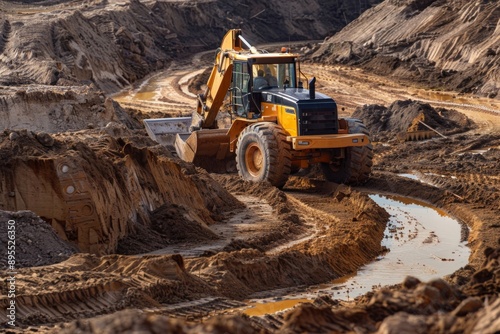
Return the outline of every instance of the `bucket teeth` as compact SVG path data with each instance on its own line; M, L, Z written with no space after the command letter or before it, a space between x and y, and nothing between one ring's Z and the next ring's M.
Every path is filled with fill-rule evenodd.
M435 136L435 132L434 131L426 130L418 130L420 131L416 131L406 132L405 142L406 141L417 141L429 139L433 138Z

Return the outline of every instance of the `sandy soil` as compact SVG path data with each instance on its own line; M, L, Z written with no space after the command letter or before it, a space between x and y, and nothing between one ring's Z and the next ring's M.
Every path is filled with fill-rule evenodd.
M10 51L3 54L1 73L9 73L11 86L3 89L1 110L10 117L0 138L0 197L3 221L14 220L19 227L16 272L17 328L7 327L10 332L87 333L139 331L158 333L289 333L312 332L401 333L486 333L500 330L499 270L500 184L500 100L452 91L433 91L348 66L307 63L302 68L308 77L318 77L317 89L335 98L342 116L361 117L373 133L375 158L372 176L366 184L353 188L326 182L315 168L291 177L282 191L269 185L246 183L233 174L212 174L183 162L148 138L139 121L145 117L179 116L191 109L192 95L202 89L211 52L158 64L159 56L173 57L180 51L177 36L169 35L168 46L176 50L173 54L151 42L152 35L174 32L162 23L145 35L135 30L143 17L155 17L142 2L132 1L133 12L124 1L45 1L35 14L24 4L8 5L3 16L2 52L15 41L13 19L20 11L26 25L29 17L61 10L63 19L53 30L53 47L65 57L61 65L47 63L32 73L28 63L37 64L37 54L24 55L27 64L9 70ZM348 275L388 251L380 245L389 215L367 196L373 193L405 196L432 204L468 226L469 264L449 276L423 283L416 277L407 277L400 285L373 288L371 292L347 303L322 294L310 304L301 304L288 311L250 317L242 314L250 298L282 297L286 294ZM81 58L99 46L81 41L89 50L76 50L69 35L61 33L72 19L83 24L87 17L94 17L94 24L108 36L111 28L124 50L131 56L120 58L118 68L98 57ZM107 26L108 13L99 12L108 4L138 25L130 31ZM423 141L405 141L407 131L422 130L420 120L442 134ZM88 86L71 86L85 79L109 93L126 86L131 94L116 97L120 105L87 82ZM9 284L0 286L0 306L7 309ZM180 4L161 0L154 9L161 12ZM34 82L38 77L48 85L27 89L18 85ZM10 275L2 258L0 276ZM7 234L0 228L2 247L7 244ZM68 66L76 55L80 55L78 67ZM7 324L6 313L0 313L0 324ZM53 89L49 84L56 79L60 87ZM307 44L303 50L309 53L315 48ZM67 17L76 7L81 13ZM412 174L418 181L398 174ZM259 37L259 25L251 33ZM195 36L189 42L202 43Z
M415 142L404 142L397 136L402 130L396 126L372 130L384 140L375 144L376 161L371 179L362 188L352 189L323 181L315 170L309 171L308 177L292 177L283 192L269 186L244 183L233 175L204 174L201 170L187 168L183 173L191 178L198 187L203 183L209 192L217 185L233 200L221 206L204 203L213 219L193 217L185 205L173 204L160 206L148 217L151 222L118 243L118 249L127 254L152 252L156 255L112 255L101 257L78 254L66 261L51 266L20 269L17 278L20 300L21 310L19 314L20 324L48 331L71 331L78 327L90 333L100 326L126 326L112 321L120 315L65 324L70 318L91 317L124 309L133 308L159 315L153 320L139 316L130 326L146 327L161 320L165 316L202 321L200 325L186 325L179 319L184 332L200 330L216 319L213 314L237 313L246 298L277 296L301 287L321 283L351 273L383 252L380 246L387 215L363 193L390 193L416 198L434 204L470 226L469 245L472 251L469 266L455 273L445 281L403 283L403 287L382 290L361 298L353 304L323 298L310 305L299 306L289 313L248 319L237 316L226 324L255 330L293 332L317 329L347 331L359 327L364 333L388 327L393 331L414 322L425 332L444 320L446 330L457 331L478 325L478 319L487 318L498 308L485 314L484 299L496 291L494 266L498 235L493 233L498 225L498 186L499 138L495 113L465 110L470 120L458 117L459 124L443 124L441 130L448 137ZM414 108L426 116L444 114L438 109L413 103ZM397 173L414 173L435 186L401 177ZM141 136L121 133L122 141L137 142ZM141 150L129 148L126 153L141 161ZM378 98L394 96L382 88L380 92L369 91ZM81 133L75 141L93 137L92 129ZM415 311L412 305L427 298L431 301ZM365 107L356 110L359 118L373 109ZM40 285L47 286L45 294L35 293ZM67 137L56 135L56 143L68 141ZM150 150L152 154L168 156L168 152ZM441 316L429 316L438 310L444 311ZM401 315L400 311L412 314L416 319ZM193 187L176 194L192 193ZM346 78L336 76L336 81L341 83ZM115 153L114 160L126 157ZM363 73L364 83L371 77ZM170 234L181 227L181 233ZM380 77L372 77L380 85ZM256 216L249 212L263 211ZM94 145L94 151L103 145ZM384 81L389 88L393 83Z

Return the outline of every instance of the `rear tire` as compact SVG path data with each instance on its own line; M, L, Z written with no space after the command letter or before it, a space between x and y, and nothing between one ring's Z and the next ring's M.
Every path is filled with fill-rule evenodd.
M291 170L291 147L290 143L286 141L286 135L282 127L274 123L268 122L261 122L249 126L243 130L238 139L236 153L236 165L239 175L245 180L255 182L259 182L268 181L274 186L281 188L285 185Z
M373 154L372 145L370 144L365 146L346 148L345 157L340 162L322 163L321 166L323 173L326 179L331 182L349 184L354 185L366 182L371 172ZM369 135L369 132L361 120L355 119L346 119L348 126L348 133L352 134L361 133Z

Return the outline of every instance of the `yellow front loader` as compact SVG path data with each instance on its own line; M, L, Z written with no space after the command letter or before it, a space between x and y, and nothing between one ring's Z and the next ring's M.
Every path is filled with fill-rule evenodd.
M307 88L303 87L303 76L300 70L299 55L284 51L280 53L268 53L260 52L243 38L239 29L233 29L226 34L216 54L214 65L204 93L199 95L197 109L190 118L152 119L143 121L151 137L161 143L160 137L176 134L174 145L178 156L183 160L208 169L230 169L235 163L239 174L243 179L256 182L267 181L278 187L283 187L290 174L313 164L320 164L326 179L339 183L361 183L367 179L371 171L373 153L367 130L360 120L352 119L339 119L335 100L315 91L315 77L307 82ZM232 121L229 128L218 129L216 118L226 98L229 98Z

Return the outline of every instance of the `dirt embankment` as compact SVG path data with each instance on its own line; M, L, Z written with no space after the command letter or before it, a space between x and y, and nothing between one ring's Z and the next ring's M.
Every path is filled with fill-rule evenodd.
M1 138L0 151L2 162L0 169L2 209L11 211L31 210L48 222L56 230L60 237L73 243L82 251L103 254L115 252L119 240L138 229L151 226L153 217L150 212L163 206L170 206L178 215L186 211L185 219L201 226L213 223L224 211L239 205L232 196L204 172L197 172L195 168L170 157L168 152L161 148L147 148L155 144L141 136L136 137L125 126L111 125L101 130L91 130L53 135L26 131L4 133Z
M336 5L326 5L316 0L304 7L300 1L290 1L285 4L281 1L254 1L250 7L245 1L226 2L214 1L181 1L175 2L153 1L36 1L31 6L21 1L9 1L0 17L0 52L3 58L0 63L1 85L15 85L38 84L64 86L93 84L107 93L116 91L155 71L163 68L175 58L185 54L218 47L222 36L231 28L242 28L249 40L255 43L278 41L320 39L339 30L346 24L379 0L371 0L362 2L338 1ZM274 22L273 29L269 29L269 22Z
M108 313L128 307L149 308L158 308L163 303L173 303L215 293L213 288L195 276L185 271L182 257L177 255L167 256L129 257L116 255L101 257L85 254L79 254L60 264L43 267L20 269L16 279L16 302L18 312L16 316L21 326L68 321L70 318L77 319L85 315ZM4 284L1 288L0 306L5 307L9 303ZM0 314L0 320L3 324L6 319L5 314Z
M249 248L228 252L221 252L211 257L188 260L186 264L188 270L199 273L203 277L214 284L225 295L238 299L243 298L252 293L273 289L294 287L298 285L320 283L355 271L358 266L372 259L383 251L380 245L388 215L366 196L341 188L337 196L340 200L332 199L331 206L343 213L339 217L305 205L274 188L267 190L266 187L251 185L241 181L232 181L229 185L232 190L237 189L256 192L273 199L277 212L281 217L279 227L267 237L250 240L247 244ZM305 228L311 237L307 237L301 242L278 246L285 240L283 236L296 234ZM251 247L254 243L261 247ZM306 222L312 219L314 223ZM281 241L276 245L276 239Z
M3 75L1 83L5 85L37 84L65 86L72 85L87 85L92 83L107 92L121 88L154 71L163 68L171 59L168 50L175 49L179 43L177 39L170 40L172 33L161 18L150 14L150 9L138 1L122 4L109 4L105 0L91 5L83 3L54 4L48 7L39 2L36 7L17 5L16 1L6 7L6 13L2 18L4 42L2 46L3 60L0 71ZM112 6L109 11L106 6Z
M24 86L19 88L3 87L0 91L0 125L5 129L28 130L38 132L47 132L52 133L64 131L72 131L104 127L111 122L119 122L132 129L142 128L142 125L129 115L114 101L106 97L102 92L86 86L57 87L45 86Z
M37 325L61 322L83 317L90 317L127 308L137 308L162 314L182 315L184 311L196 317L197 304L203 311L204 303L222 303L225 308L245 305L227 298L242 300L254 293L266 294L266 290L281 288L295 288L299 285L319 283L354 271L362 264L371 260L382 251L380 244L388 214L373 203L368 197L345 187L338 188L334 198L327 194L333 208L342 213L340 218L300 203L273 187L245 183L233 176L224 176L219 179L228 189L269 200L276 214L281 217L264 233L246 242L235 242L228 249L196 258L186 259L179 255L157 255L135 256L109 255L100 257L88 254L76 254L66 261L50 266L17 269L16 284L20 297L15 301L20 311L17 315L20 325ZM0 304L5 305L8 301L5 295ZM182 219L178 219L178 223L184 223Z
M500 89L500 73L497 65L500 61L500 51L498 21L500 13L500 4L495 1L443 1L429 0L425 1L411 0L406 1L394 0L386 0L378 6L367 11L340 32L327 40L312 57L319 62L351 64L358 66L382 75L388 75L403 80L421 83L426 86L438 89L445 89L478 94L491 97L498 96Z

